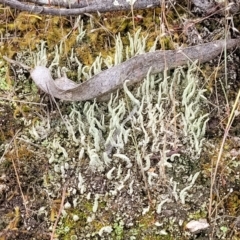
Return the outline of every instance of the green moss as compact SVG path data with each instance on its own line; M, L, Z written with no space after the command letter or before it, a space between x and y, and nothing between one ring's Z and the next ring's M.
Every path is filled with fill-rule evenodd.
M4 66L0 67L0 90L6 91L11 89L12 85L11 87L11 82L9 78L7 76L7 67L2 67ZM1 62L0 64L1 66Z
M188 215L189 219L192 219L190 220L195 219L193 220L203 219L207 218L207 213L208 215L206 204L205 204L201 207L202 208L195 211L196 212L191 213Z

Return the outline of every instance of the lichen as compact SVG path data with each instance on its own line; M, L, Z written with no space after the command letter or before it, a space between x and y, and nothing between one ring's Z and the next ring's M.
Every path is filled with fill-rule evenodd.
M61 111L61 118L56 121L40 119L31 126L28 137L34 142L44 139L43 146L47 151L46 156L50 165L49 182L45 189L51 197L55 197L62 182L69 182L68 191L68 199L73 198L75 203L69 203L70 209L65 208L63 219L71 215L71 226L86 223L92 224L90 237L97 235L112 235L121 239L123 233L119 232L117 225L99 224L96 217L111 209L105 206L112 205L111 201L116 198L118 206L111 215L123 213L120 217L122 229L124 233L124 226L131 226L141 214L145 211L143 206L138 204L139 211L134 213L131 219L126 211L127 206L121 206L121 194L128 198L138 198L140 189L149 193L149 199L154 188L163 180L168 182L171 177L172 185L168 185L170 193L154 200L155 210L151 210L150 215L154 212L161 216L164 206L180 199L183 205L187 200L186 195L190 193L194 186L198 173L186 183L176 184L179 180L174 178L172 167L177 162L186 162L197 161L201 152L207 118L207 114L202 107L205 101L204 92L200 87L197 80L197 70L195 62L185 72L183 68L176 69L172 74L166 73L151 76L151 69L142 84L131 89L125 84L121 93L112 94L109 101L105 103L90 102L69 104L70 110L67 114ZM120 36L116 36L116 50L114 59L110 56L104 59L99 55L89 68L82 68L82 62L72 54L70 59L77 59L78 75L88 78L100 71L106 62L116 64L123 60L126 53L127 58L145 51L147 37L141 38L139 30L133 37L129 35L129 48L124 52ZM69 235L72 228L62 220L58 230L59 235ZM37 56L37 62L42 61L46 64L46 52L43 44ZM60 47L56 45L55 56L51 66L59 66ZM91 209L84 209L83 198L86 203L90 201L92 205ZM76 210L80 207L85 213L84 219ZM166 231L165 222L160 232L164 235ZM134 209L134 204L129 202L131 211ZM80 230L71 234L81 235ZM99 208L100 203L104 203L105 207ZM79 220L75 221L73 216L78 216ZM73 208L74 214L70 213ZM140 170L141 174L136 173Z
M67 186L64 207L56 232L58 239L134 239L175 239L190 238L190 234L184 228L188 220L206 217L206 213L207 185L199 185L199 180L210 178L212 166L216 166L216 158L219 147L210 153L204 153L205 163L202 167L204 171L199 174L200 168L198 164L205 140L206 125L208 120L204 87L199 79L198 69L195 63L188 66L188 70L183 67L171 72L167 71L153 76L150 68L145 80L140 84L130 88L125 83L123 89L111 95L108 101L104 102L95 101L66 103L57 100L51 102L51 96L42 96L44 104L33 107L26 108L31 102L40 101L40 96L24 72L17 71L20 80L15 83L17 87L15 100L27 99L28 103L13 102L9 108L1 102L0 108L4 116L0 134L0 153L4 155L0 160L2 169L9 172L13 158L19 164L19 174L26 177L22 183L30 204L35 201L31 196L31 191L40 193L41 206L35 207L38 219L44 219L44 231L51 230L59 210L63 185ZM27 16L31 21L31 27L23 28L25 12L14 23L23 36L29 30L28 39L22 43L14 39L13 43L18 43L21 50L28 46L32 51L18 53L15 59L31 66L39 63L50 67L56 77L65 73L76 82L84 81L103 69L111 67L135 55L148 51L154 51L158 46L173 48L168 36L159 37L159 31L147 31L153 27L152 13L142 19L142 29L136 27L135 35L131 30L131 18L123 17L120 13L113 16L119 21L113 21L112 14L100 15L93 15L88 19L77 19L74 31L66 21L58 17L50 19ZM222 200L228 212L236 216L239 193L227 190L226 177L230 175L229 181L237 187L239 183L238 171L240 167L235 160L239 158L238 149L235 145L235 156L223 155L228 163L220 165L222 188L219 194L231 196ZM18 126L22 135L16 138L19 156L10 144L4 142L9 141ZM12 46L7 49L5 45L0 51L10 57L16 54L16 47ZM225 236L226 220L219 220L222 229L218 231L219 236ZM41 29L49 19L49 26L44 27L52 32L47 36ZM41 182L41 186L33 184L28 186L35 176ZM32 42L39 26L39 39ZM24 169L28 169L32 175L27 175ZM228 141L229 150L234 145ZM2 186L7 185L1 177ZM154 24L159 24L158 16ZM161 12L157 8L156 16ZM98 28L102 24L107 28ZM104 45L108 38L108 47ZM99 46L103 51L99 55ZM11 89L5 92L12 94ZM64 31L56 31L64 27ZM89 48L90 40L93 47ZM8 25L14 30L14 25ZM22 124L16 125L17 120ZM219 200L216 195L214 200Z

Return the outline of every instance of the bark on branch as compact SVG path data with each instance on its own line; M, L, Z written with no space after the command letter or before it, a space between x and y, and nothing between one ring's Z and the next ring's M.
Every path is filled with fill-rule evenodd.
M73 0L69 1L59 0L61 1L53 0L31 0L27 1L19 0L0 0L0 4L4 4L5 5L19 10L26 11L39 14L58 15L63 16L76 15L85 14L83 13L104 12L116 11L127 10L131 10L131 4L125 0ZM160 0L137 0L132 7L135 9L142 9L160 6Z

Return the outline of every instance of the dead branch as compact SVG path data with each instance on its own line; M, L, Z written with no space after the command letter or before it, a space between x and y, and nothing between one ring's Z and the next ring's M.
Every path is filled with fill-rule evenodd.
M101 12L106 12L126 10L131 10L131 4L125 0L114 0L116 1L110 0L84 0L78 1L80 0L71 1L71 3L62 0L58 1L54 0L33 0L25 1L19 0L21 1L13 0L0 0L0 4L3 4L10 7L23 11L27 11L32 13L54 15L67 16L74 15L78 15L86 13ZM160 6L161 2L160 0L137 0L134 4L134 9L143 9L147 8Z
M179 50L171 50L163 51L161 50L138 55L120 64L99 73L83 83L78 84L72 81L65 76L57 79L54 81L48 68L43 66L37 66L30 70L31 77L39 88L54 97L68 101L83 101L101 97L122 87L126 80L130 86L141 81L147 74L150 68L153 75L154 74L161 72L165 69L172 69L186 64L189 62L197 60L201 63L209 61L221 54L224 48L229 49L234 47L238 47L240 43L240 39L230 39L228 40L220 40L200 45L189 47ZM9 58L4 57L5 61Z

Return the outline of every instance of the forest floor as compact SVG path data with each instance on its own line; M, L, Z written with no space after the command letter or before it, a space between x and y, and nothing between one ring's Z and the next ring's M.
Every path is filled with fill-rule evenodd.
M185 67L154 76L148 76L143 83L131 89L131 93L122 90L114 94L111 99L105 102L66 102L54 99L38 90L27 71L18 66L8 64L2 59L4 55L32 67L37 53L46 51L49 66L52 61L58 62L52 71L54 76L58 75L58 67L66 67L68 78L79 82L79 76L84 80L96 72L95 68L107 69L107 63L114 64L116 36L120 37L123 49L121 55L124 61L127 57L135 55L142 46L147 53L153 45L157 49L166 50L195 45L229 37L239 37L240 25L239 16L220 11L208 16L194 8L188 9L177 5L168 9L151 9L134 11L134 19L131 12L123 12L88 15L80 18L70 17L45 16L15 11L4 7L0 8L0 178L0 240L11 239L142 239L240 239L240 124L240 108L238 96L240 89L240 49L233 49L206 64ZM187 107L191 107L194 102L194 118L187 117ZM186 94L191 101L185 106L181 105ZM194 229L188 224L192 221L196 228ZM190 85L193 92L185 91ZM190 125L194 128L194 132L189 131ZM196 140L196 132L200 132Z

